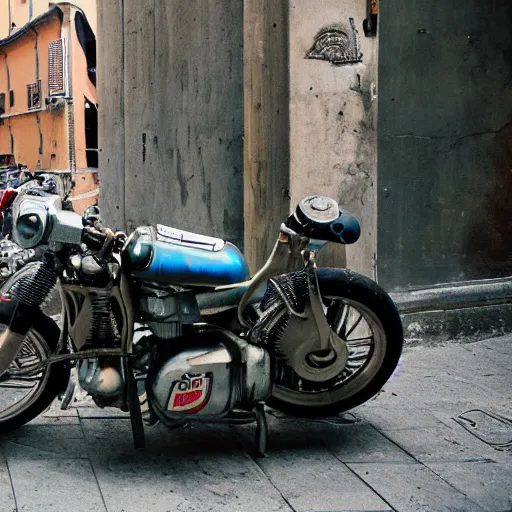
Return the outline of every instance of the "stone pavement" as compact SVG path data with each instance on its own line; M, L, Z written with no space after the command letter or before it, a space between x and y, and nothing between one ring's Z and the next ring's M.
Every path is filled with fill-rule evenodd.
M138 452L133 448L129 422L123 414L91 407L87 401L64 413L55 407L29 425L0 440L0 512L81 511L137 512L144 511L214 512L219 511L401 511L512 511L512 424L506 419L512 417L512 337L503 337L469 344L407 349L398 372L377 398L343 417L307 422L269 411L271 437L268 455L261 460L251 456L254 426L201 425L170 431L160 426L147 429L147 449Z

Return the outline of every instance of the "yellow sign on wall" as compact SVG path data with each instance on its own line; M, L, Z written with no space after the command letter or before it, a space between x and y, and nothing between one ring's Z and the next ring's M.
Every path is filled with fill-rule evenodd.
M371 14L373 15L377 15L378 13L378 0L371 0Z

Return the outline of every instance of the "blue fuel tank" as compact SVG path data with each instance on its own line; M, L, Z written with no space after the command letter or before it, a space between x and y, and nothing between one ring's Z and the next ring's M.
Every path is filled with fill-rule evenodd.
M235 246L220 239L188 232L161 225L154 227L140 227L131 235L125 250L131 263L132 275L138 279L163 285L173 285L191 287L213 287L238 283L249 279L249 269L244 257L240 251Z

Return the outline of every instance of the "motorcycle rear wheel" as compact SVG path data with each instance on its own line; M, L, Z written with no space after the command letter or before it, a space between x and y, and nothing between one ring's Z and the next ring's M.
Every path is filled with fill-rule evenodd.
M321 417L332 416L356 407L367 401L378 393L391 376L398 364L403 346L403 330L400 316L394 303L387 293L371 279L351 271L333 268L320 268L317 272L320 290L331 328L346 342L349 349L349 358L344 371L335 378L321 384L306 381L298 376L289 365L282 365L268 405L287 414L302 417Z
M0 380L0 434L9 432L16 429L32 420L49 407L58 394L64 390L69 379L69 368L60 362L48 366L32 377L13 377L8 380ZM40 311L36 313L32 329L28 333L18 355L9 368L18 368L42 361L55 351L59 340L60 330L54 321ZM5 329L9 319L0 309L0 330Z

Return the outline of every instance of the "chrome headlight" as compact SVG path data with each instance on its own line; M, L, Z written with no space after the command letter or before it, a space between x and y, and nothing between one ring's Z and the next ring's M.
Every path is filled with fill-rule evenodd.
M39 201L25 200L20 204L13 223L13 237L15 242L20 246L25 249L33 248L42 242L47 231L49 215L46 206Z

